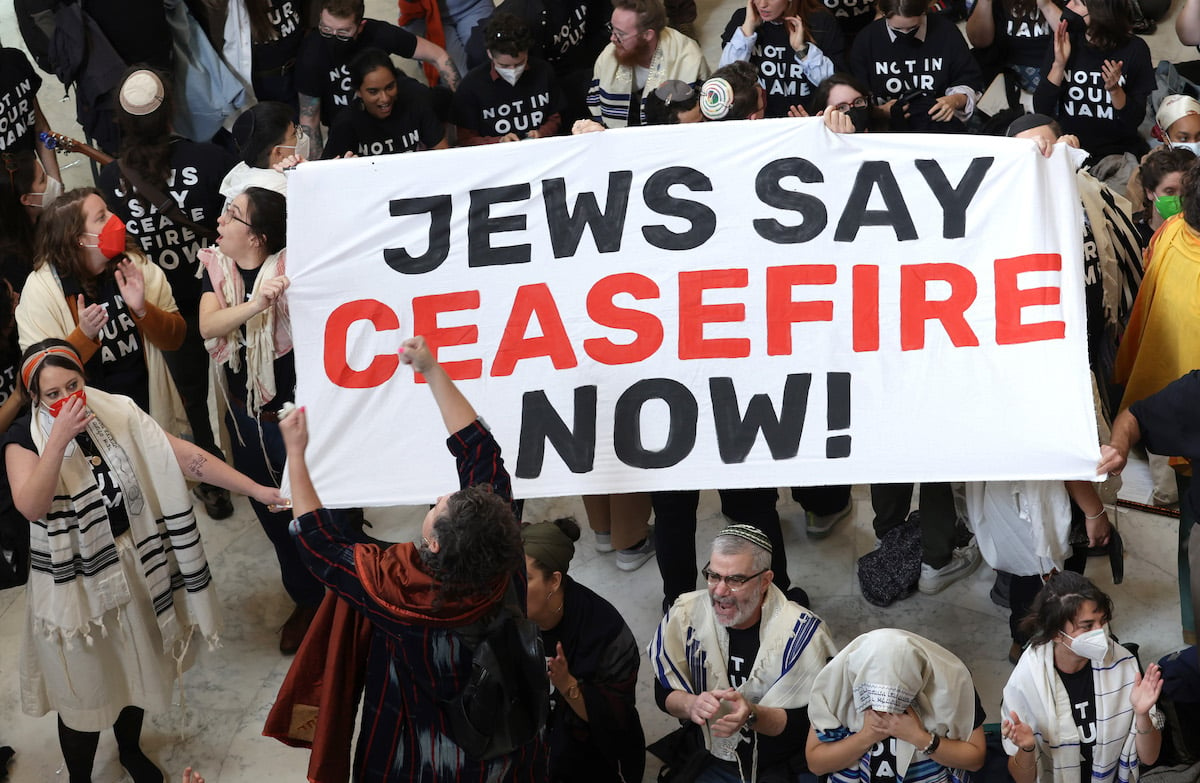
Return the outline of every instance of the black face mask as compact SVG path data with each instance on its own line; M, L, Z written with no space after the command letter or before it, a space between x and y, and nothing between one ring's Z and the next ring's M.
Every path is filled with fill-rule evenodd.
M1069 8L1063 7L1061 10L1062 19L1066 21L1069 34L1073 37L1079 37L1086 34L1088 25L1082 16Z
M869 131L870 119L870 107L866 106L860 107L855 106L848 109L847 114L853 125L857 134Z
M911 47L917 47L921 45L921 41L916 37L920 27L910 30L902 31L888 27L895 36L897 42L902 42Z

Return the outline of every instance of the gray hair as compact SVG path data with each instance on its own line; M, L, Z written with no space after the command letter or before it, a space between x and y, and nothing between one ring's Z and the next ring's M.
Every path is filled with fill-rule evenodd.
M770 552L740 536L727 534L717 536L712 542L712 553L727 556L732 556L748 554L752 556L752 567L755 573L770 568L772 556Z

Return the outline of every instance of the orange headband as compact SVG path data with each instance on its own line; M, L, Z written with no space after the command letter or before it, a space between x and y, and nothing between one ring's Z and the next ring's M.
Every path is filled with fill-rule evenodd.
M78 369L83 374L83 367L78 356L75 351L69 348L60 346L55 346L43 350L29 357L22 366L22 380L26 389L30 389L30 380L33 374L38 370L45 359L52 355L68 358Z

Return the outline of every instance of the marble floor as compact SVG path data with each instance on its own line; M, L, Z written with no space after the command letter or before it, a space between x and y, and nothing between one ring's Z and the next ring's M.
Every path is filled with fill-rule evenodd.
M201 654L195 668L185 676L184 699L168 713L148 718L143 744L174 780L186 765L196 766L210 783L304 780L308 754L262 737L261 727L291 660L277 652L277 630L292 608L280 584L273 552L244 499L238 499L235 516L219 522L204 520L203 533L216 584L225 609L223 648ZM993 574L985 567L936 596L917 595L883 610L861 599L855 574L855 559L875 546L866 487L856 487L854 514L822 542L807 540L801 510L783 492L781 501L792 581L810 591L813 609L827 621L839 645L872 628L894 626L921 632L959 654L971 669L991 721L997 720L1000 692L1009 673L1006 613L988 600ZM1143 660L1153 660L1181 645L1174 573L1176 521L1138 512L1122 512L1120 523L1128 551L1125 583L1112 590L1117 610L1113 628L1121 638L1142 643ZM11 779L23 783L64 780L53 715L32 719L21 714L17 664L26 608L23 590L0 591L0 742L17 748ZM630 575L616 569L614 556L594 552L590 533L584 532L570 573L605 596L619 608L641 643L647 642L660 617L661 581L652 562ZM719 36L730 13L744 3L733 0L700 0L699 36L711 63L719 56ZM371 511L377 537L394 540L413 540L423 508ZM73 102L61 102L62 89L54 77L46 77L39 99L55 130L81 138L73 117ZM675 722L654 708L648 667L642 667L638 697L648 740L655 740L673 728ZM576 497L529 501L527 520L551 519L569 513L583 519L583 507ZM127 779L117 761L111 732L102 736L94 777L95 783L115 783ZM1196 52L1176 42L1169 19L1149 40L1156 59L1193 59ZM723 523L714 493L703 493L698 536L701 551ZM11 2L0 3L0 43L20 46ZM67 188L91 183L86 162L64 169ZM1105 590L1113 588L1106 560L1091 562L1087 573ZM368 16L393 19L395 6L384 0L367 0ZM1132 500L1146 500L1145 487L1128 480L1126 493ZM658 765L651 759L646 778L651 780Z

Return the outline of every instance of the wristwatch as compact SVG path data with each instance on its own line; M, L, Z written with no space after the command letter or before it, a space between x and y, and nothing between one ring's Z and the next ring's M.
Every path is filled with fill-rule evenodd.
M749 715L745 722L745 727L753 731L755 728L758 717L757 707L751 704Z

